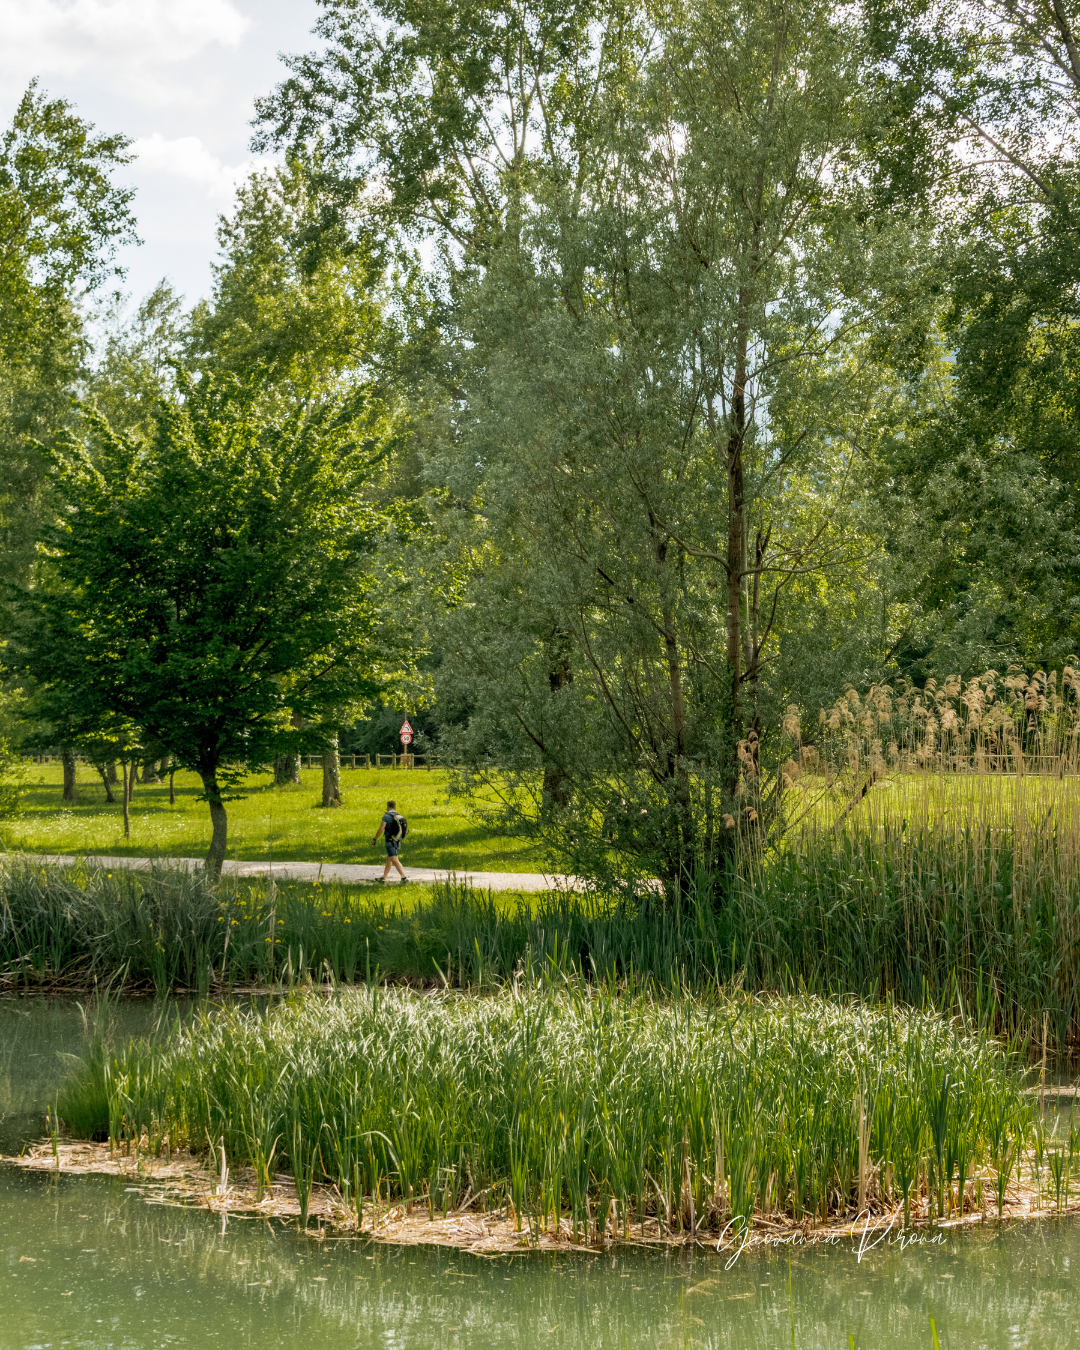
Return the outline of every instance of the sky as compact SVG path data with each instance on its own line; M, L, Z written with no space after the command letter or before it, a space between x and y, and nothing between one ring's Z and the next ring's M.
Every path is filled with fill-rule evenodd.
M312 49L317 43L310 33L317 16L316 0L0 0L0 125L7 124L32 77L51 96L65 98L100 131L131 136L137 158L117 178L137 188L133 204L142 245L123 249L118 260L128 269L124 287L137 301L166 276L189 304L209 293L218 216L229 209L235 187L259 162L248 149L254 98L272 89L285 73L278 54Z

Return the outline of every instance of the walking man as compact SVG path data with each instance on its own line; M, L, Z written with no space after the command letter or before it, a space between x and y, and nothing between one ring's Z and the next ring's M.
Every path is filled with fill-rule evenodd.
M392 866L398 871L402 884L408 880L399 861L399 850L407 829L405 819L397 814L394 800L388 800L386 810L371 843L376 843L380 834L384 834L386 852L387 856L383 874L379 881L385 882Z

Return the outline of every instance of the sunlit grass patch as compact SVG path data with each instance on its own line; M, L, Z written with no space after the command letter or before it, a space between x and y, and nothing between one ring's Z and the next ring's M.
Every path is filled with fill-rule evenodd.
M248 795L229 803L229 858L262 862L283 860L348 863L379 863L386 858L383 847L370 843L390 797L410 822L403 860L406 866L459 870L544 871L544 860L528 839L492 833L483 823L470 817L447 795L447 775L441 770L342 769L342 809L321 809L321 770L303 770L301 784L275 788L266 773L248 775L241 788ZM170 806L168 783L136 785L131 805L131 837L123 839L121 805L106 805L103 785L91 766L78 764L78 801L68 805L61 801L62 770L58 763L28 765L22 813L0 823L0 837L6 850L39 853L166 857L202 857L209 843L209 819L206 804L197 800L202 788L194 774L178 773L175 779L175 805Z

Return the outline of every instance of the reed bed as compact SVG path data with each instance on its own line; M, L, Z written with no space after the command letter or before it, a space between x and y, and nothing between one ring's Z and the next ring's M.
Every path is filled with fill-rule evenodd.
M1045 1027L1051 1049L1061 1058L1074 1053L1080 1032L1080 882L1075 856L1080 824L1048 810L1026 814L1018 808L1009 826L996 826L960 813L897 819L875 804L840 832L819 828L792 839L784 849L760 863L733 893L724 937L731 942L730 963L752 988L850 991L874 1000L888 993L915 1006L928 1002L981 1012L990 1006L999 1031L1042 1038Z
M776 847L748 837L744 872L731 889L730 932L751 986L852 990L872 999L888 991L909 1002L996 1003L999 1029L1039 1034L1048 1025L1051 1046L1061 1055L1080 1037L1080 672L1068 665L1062 672L988 672L965 683L957 677L924 686L873 687L863 696L853 689L821 715L814 745L801 746L780 779L786 829ZM798 739L795 718L787 729Z
M374 989L299 996L261 1010L236 1006L210 1010L166 1037L134 1044L112 1060L107 1086L112 1147L134 1140L153 1153L189 1146L252 1168L261 1185L270 1186L275 1166L293 1174L301 1205L316 1183L332 1183L357 1211L398 1201L441 1217L472 1202L487 1210L503 1209L536 1235L566 1218L575 1240L658 1231L661 1237L747 1229L774 1219L816 1226L834 1217L893 1209L942 1217L1005 1204L1037 1115L1014 1061L983 1028L966 1034L934 1014L810 998L762 999L745 996L659 1000L595 986L518 986L488 998Z
M1018 807L1008 829L947 814L894 820L875 801L841 829L809 827L735 878L722 908L707 889L690 888L684 906L661 906L655 898L555 892L513 902L451 883L403 898L340 886L229 881L214 888L199 876L160 868L145 874L9 865L0 871L0 982L6 986L88 988L108 983L205 992L247 987L285 989L311 981L346 983L391 980L474 989L511 982L518 973L577 975L674 993L740 984L751 990L885 997L985 1020L1000 1034L1025 1037L1059 1057L1071 1054L1080 1035L1080 883L1073 866L1074 844L1061 821L1042 811L1025 815Z
M1060 777L1080 773L1080 669L1066 663L1061 672L1010 667L1003 675L993 669L964 681L956 674L940 682L930 678L922 689L902 679L893 685L872 685L863 695L850 685L832 708L820 710L813 744L800 749L798 759L832 778L867 770L880 776L888 772L987 775L1045 773ZM799 710L791 706L784 721L784 732L801 746Z

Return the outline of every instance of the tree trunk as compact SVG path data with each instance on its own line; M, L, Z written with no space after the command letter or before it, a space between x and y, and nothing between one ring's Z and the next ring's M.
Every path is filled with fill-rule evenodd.
M545 814L555 810L565 809L570 804L571 794L570 778L561 764L546 760L544 767L542 790L542 808ZM553 640L554 651L549 674L549 686L553 696L573 682L573 674L568 655L570 643L569 636L565 631L557 631Z
M274 782L275 786L300 783L300 755L295 753L279 756L274 762Z
M63 782L62 801L67 802L74 802L76 798L76 763L74 750L68 748L61 748L61 758L63 770Z
M672 833L675 855L672 859L673 885L680 894L689 878L695 845L693 820L691 809L689 774L685 751L686 735L684 702L680 659L673 611L665 607L662 613L672 715L672 745L666 770L674 785L673 801L676 827Z
M731 414L726 451L727 487L727 551L725 568L727 595L726 626L726 651L730 682L730 730L733 744L728 749L724 788L729 804L733 804L738 783L738 746L743 736L742 685L743 681L741 608L742 584L746 563L746 511L744 461L743 456L746 426L747 340L748 320L740 325L732 389ZM740 309L748 315L749 299L740 295Z
M670 702L670 733L663 773L672 786L670 804L674 828L665 832L668 842L665 847L667 879L677 898L682 895L692 864L695 841L690 799L689 774L686 758L686 722L684 692L675 612L670 603L664 602L660 609ZM650 525L654 535L654 550L658 569L666 569L669 543L650 513ZM661 588L665 588L661 570Z
M117 771L116 760L106 762L106 781L108 785L116 786L119 781L119 776Z
M323 773L322 788L322 804L323 808L340 807L342 803L340 788L338 745L336 736L331 741L330 747L322 754L322 769Z
M131 796L131 779L133 767L125 760L122 764L123 779L122 784L123 812L124 839L130 839L130 812L129 808Z
M212 838L205 862L206 871L216 879L220 876L226 853L227 835L227 814L221 796L215 770L201 773L204 792L209 805L212 827Z
M112 791L107 765L101 763L95 763L94 766L101 778L104 786L107 804L112 804L116 801ZM114 777L113 781L115 781L115 772Z
M175 770L175 765L170 761L168 776L169 780L169 800L171 806L175 804L174 784Z
M156 759L145 762L143 768L141 781L145 784L156 783L160 782L160 776L158 772Z

